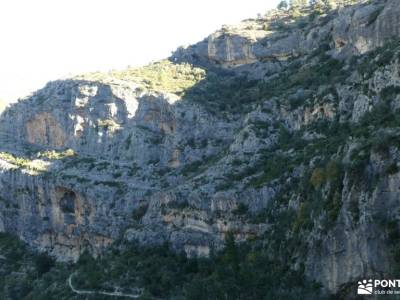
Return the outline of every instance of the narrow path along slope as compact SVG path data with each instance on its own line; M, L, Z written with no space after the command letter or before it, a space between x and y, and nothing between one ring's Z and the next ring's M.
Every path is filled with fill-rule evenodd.
M137 299L140 297L141 297L142 291L141 289L138 289L138 294L127 294L120 292L117 291L113 292L100 291L80 290L76 289L72 284L72 280L73 274L71 274L68 279L68 284L71 289L74 293L82 295L85 294L98 294L105 295L113 297L123 297Z

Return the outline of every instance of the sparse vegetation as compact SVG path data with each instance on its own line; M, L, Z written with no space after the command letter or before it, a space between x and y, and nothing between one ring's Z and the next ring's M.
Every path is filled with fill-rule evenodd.
M148 207L147 203L146 205L141 205L134 210L133 209L132 216L135 221L140 221L145 214L146 214Z
M120 71L112 71L108 73L91 73L77 77L80 79L102 81L112 80L114 79L135 82L140 84L145 88L154 91L159 91L173 93L180 95L183 95L186 91L205 78L206 73L203 69L194 67L187 63L176 64L168 60L163 60L138 68L130 68Z
M50 160L59 160L64 159L69 157L73 157L77 155L73 149L68 149L66 150L61 152L59 151L53 150L41 152L40 151L37 155L38 158L46 158Z
M112 119L101 119L97 120L97 128L99 129L103 129L107 131L111 131L112 132L118 130L120 127L120 125Z
M247 213L249 208L248 205L247 205L243 203L239 203L235 210L233 212L234 214L239 215L243 215Z
M11 164L15 165L16 167L33 171L38 172L45 172L47 171L47 167L45 163L43 161L39 160L32 160L28 158L15 156L13 154L6 152L0 152L0 159L4 160Z
M311 176L310 181L314 188L318 189L325 181L326 177L325 176L325 171L321 168L315 168Z

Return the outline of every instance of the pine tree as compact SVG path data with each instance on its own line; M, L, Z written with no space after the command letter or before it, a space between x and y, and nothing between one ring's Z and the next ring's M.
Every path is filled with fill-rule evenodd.
M288 9L289 5L287 0L283 0L278 4L277 8L280 10L284 10Z
M223 258L225 262L226 263L234 268L237 268L239 264L239 260L238 251L235 240L234 235L230 232L226 235L225 240L225 245Z

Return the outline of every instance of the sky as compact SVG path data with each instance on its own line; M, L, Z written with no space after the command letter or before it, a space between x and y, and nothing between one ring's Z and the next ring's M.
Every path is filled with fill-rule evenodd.
M247 18L256 17L258 13L263 13L277 5L277 0L117 0L0 0L0 98L4 101L12 101L42 87L49 81L91 71L106 71L114 69L122 69L128 66L138 66L167 57L179 46L192 44L203 39L225 24L233 24Z

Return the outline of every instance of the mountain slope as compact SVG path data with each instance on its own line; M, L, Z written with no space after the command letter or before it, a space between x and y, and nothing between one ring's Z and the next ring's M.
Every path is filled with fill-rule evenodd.
M222 250L229 236L243 245L245 254L263 258L263 267L275 265L284 276L299 271L307 280L320 282L325 292L352 297L350 288L362 277L394 277L398 272L399 226L399 152L398 117L400 84L399 5L397 1L369 1L320 14L306 9L298 17L286 11L274 11L262 19L245 21L235 27L225 27L198 44L177 50L170 59L141 68L103 74L93 73L62 81L52 82L29 98L6 109L0 120L0 220L1 230L17 235L31 246L56 256L60 261L76 260L86 250L95 255L103 254L109 246L132 242L147 247L168 245L174 253L184 252L188 257L208 257ZM248 265L246 261L239 264L244 271Z

